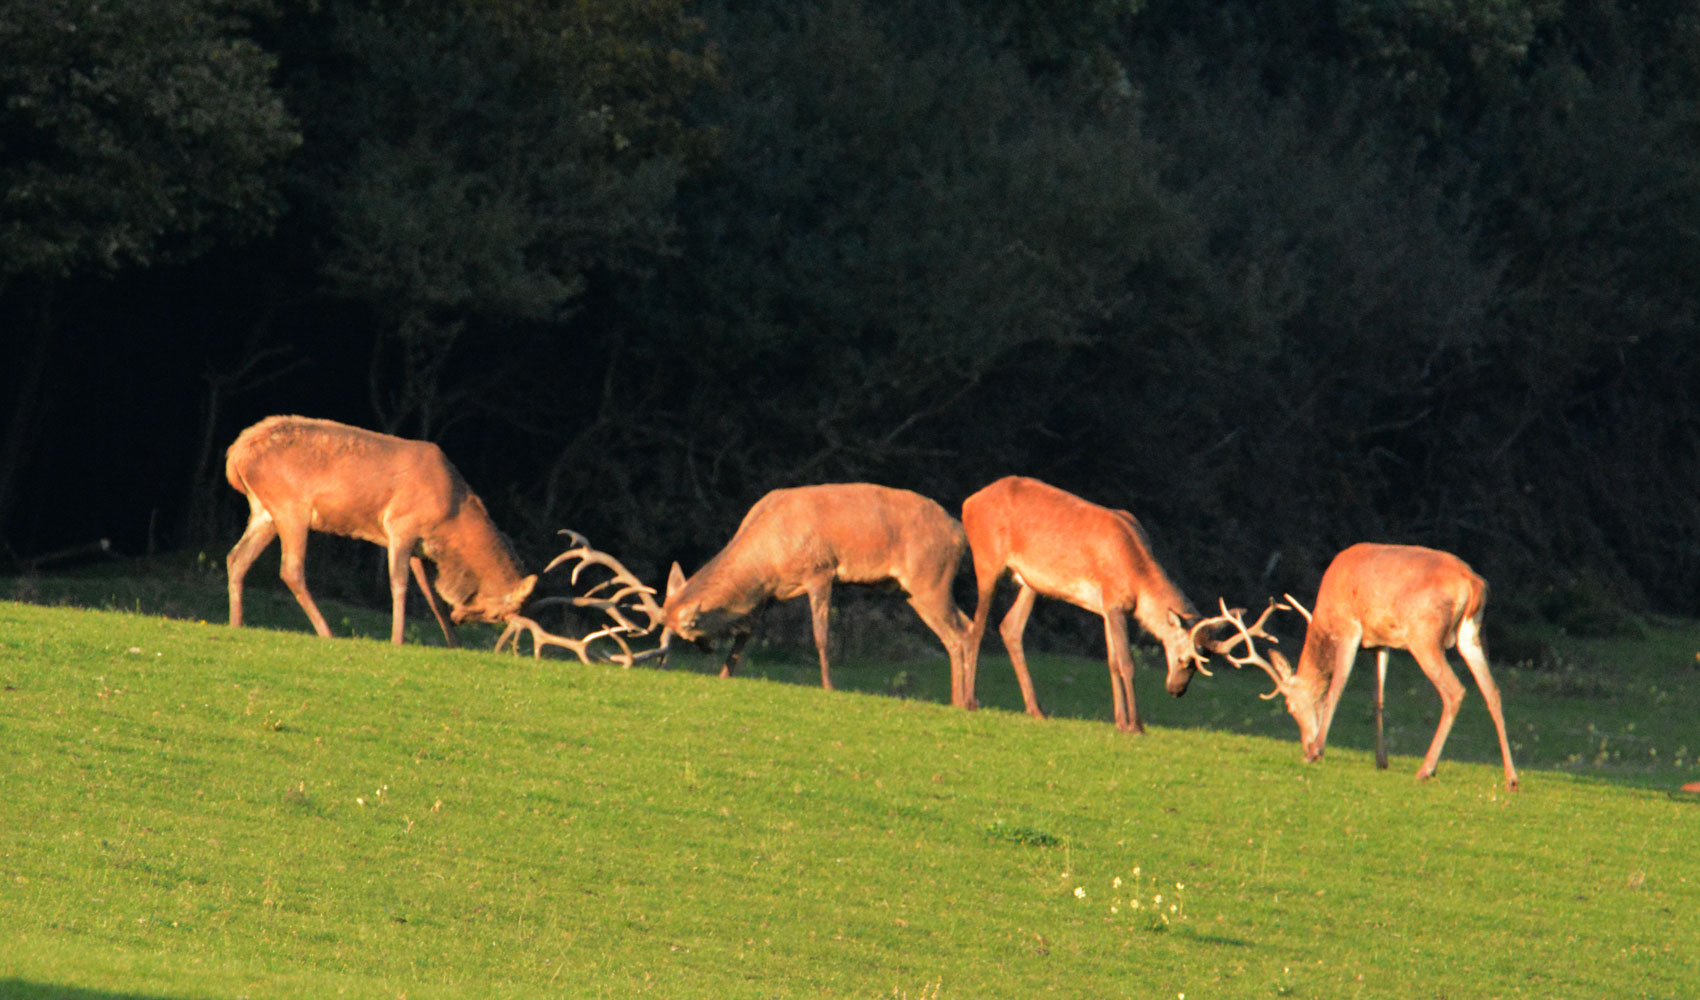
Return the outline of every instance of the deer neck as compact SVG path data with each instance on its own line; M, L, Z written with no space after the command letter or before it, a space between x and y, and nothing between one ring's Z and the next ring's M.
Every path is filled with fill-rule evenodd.
M1192 603L1171 582L1160 569L1153 567L1152 572L1147 575L1133 609L1133 617L1147 632L1168 647L1170 643L1189 638L1188 625L1199 617ZM1176 623L1172 617L1179 617L1180 623Z
M438 567L436 588L442 597L456 607L464 606L481 592L495 594L510 592L521 583L522 575L517 558L507 542L496 529L477 497L469 497L455 514L444 522L440 529L422 541L423 551Z
M710 560L689 580L678 598L681 605L694 604L705 609L714 609L729 615L742 616L753 612L775 595L780 583L772 567L764 566L735 547L729 547Z
M1318 698L1328 689L1345 646L1334 630L1323 621L1313 621L1307 628L1305 640L1298 663L1294 669L1294 680L1305 691Z

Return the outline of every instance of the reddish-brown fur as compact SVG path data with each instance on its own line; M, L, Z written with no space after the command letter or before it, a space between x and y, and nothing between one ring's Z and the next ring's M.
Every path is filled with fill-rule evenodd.
M1477 684L1498 731L1507 788L1516 789L1519 779L1511 758L1499 692L1490 672L1480 633L1488 590L1487 583L1454 554L1417 546L1359 543L1339 553L1324 573L1297 667L1290 669L1279 653L1271 652L1279 689L1299 726L1308 761L1321 757L1336 708L1360 647L1377 649L1376 709L1378 766L1387 766L1379 723L1389 649L1407 649L1436 688L1443 706L1440 721L1417 777L1426 779L1435 773L1441 751L1466 692L1447 660L1445 650L1456 645Z
M485 508L438 446L361 429L332 421L293 416L273 416L244 430L227 451L226 472L230 484L249 499L251 511L246 531L227 556L230 624L242 625L242 582L253 561L275 536L282 545L281 575L321 637L331 633L305 585L304 564L308 531L320 531L364 540L387 548L392 599L392 642L402 642L407 574L410 566L440 623L442 619L428 588L420 556L437 564L436 590L450 605L452 622L503 622L517 613L537 581L536 575L522 576L514 553L492 523ZM452 633L444 622L444 635L453 643Z
M1030 715L1043 718L1023 654L1022 635L1037 595L1063 600L1104 617L1116 725L1123 730L1143 731L1132 688L1132 664L1126 620L1129 614L1164 645L1168 667L1167 689L1176 696L1183 694L1199 659L1186 625L1197 616L1190 601L1174 586L1150 552L1149 542L1137 520L1128 511L1108 509L1035 479L1011 475L992 483L965 500L961 516L971 549L979 598L968 636L965 666L965 697L973 699L979 649L997 582L1007 571L1021 588L1000 627Z
M949 591L966 544L961 526L934 501L912 492L862 482L774 490L754 504L725 548L686 581L678 565L673 565L664 605L664 645L673 633L689 641L703 642L731 631L736 638L721 675L730 677L750 633L749 618L771 601L809 596L823 687L831 688L828 656L830 595L833 583L866 584L897 583L907 594L910 605L944 645L951 663L953 702L961 704L962 635L968 622L952 601Z

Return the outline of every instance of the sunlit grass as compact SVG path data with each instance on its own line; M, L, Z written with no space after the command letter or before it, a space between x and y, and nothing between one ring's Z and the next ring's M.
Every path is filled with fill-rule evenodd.
M1597 657L1642 687L1570 692L1541 672L1496 664L1520 749L1525 791L1505 794L1487 716L1473 693L1434 782L1411 780L1432 728L1433 693L1407 661L1395 687L1394 771L1373 768L1366 711L1348 705L1323 763L1304 765L1286 714L1257 699L1261 679L1221 672L1176 701L1162 692L1160 671L1140 670L1138 697L1152 732L1137 739L1113 731L1104 663L1087 657L1038 657L1035 683L1058 719L1026 719L1004 660L987 655L981 713L951 710L942 652L894 662L846 658L834 675L844 692L820 692L812 652L758 651L745 678L718 680L712 658L679 658L666 670L632 670L268 630L0 603L0 802L0 996L236 996L1173 997L1688 996L1699 979L1700 803L1673 790L1697 776L1675 746L1694 720L1693 632L1663 630L1634 649L1573 647L1578 665ZM1632 734L1662 752L1609 757L1617 737ZM1608 734L1607 760L1569 759L1598 742L1587 721Z

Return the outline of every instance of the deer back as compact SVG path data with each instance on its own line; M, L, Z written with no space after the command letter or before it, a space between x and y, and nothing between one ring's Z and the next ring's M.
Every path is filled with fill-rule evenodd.
M1359 543L1339 552L1322 577L1298 673L1331 675L1340 645L1406 649L1432 645L1443 650L1455 645L1459 624L1466 619L1480 620L1485 604L1488 584L1456 555L1420 546Z
M1126 510L1112 510L1035 479L1010 475L993 483L969 497L962 506L963 523L976 558L1005 566L1040 593L1092 610L1109 609L1132 613L1155 635L1169 611L1188 617L1196 615L1190 601L1175 587L1152 554L1148 538L1138 520Z
M667 598L668 609L692 607L743 616L770 599L788 599L802 594L807 583L825 574L845 583L921 580L947 566L952 573L967 543L961 527L937 503L914 492L863 483L798 487L771 491L752 506L727 546Z

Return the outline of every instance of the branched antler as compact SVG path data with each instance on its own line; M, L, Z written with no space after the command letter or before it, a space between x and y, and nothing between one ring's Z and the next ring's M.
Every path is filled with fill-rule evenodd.
M1254 664L1270 675L1276 685L1273 691L1259 696L1265 700L1272 699L1281 693L1283 685L1292 679L1291 670L1279 658L1274 664L1257 652L1254 639L1262 638L1278 644L1279 639L1262 628L1272 613L1279 609L1284 611L1288 606L1273 599L1257 620L1248 627L1243 620L1244 609L1228 609L1224 600L1219 598L1220 615L1201 620L1192 627L1195 644L1197 634L1201 629L1226 623L1233 626L1239 634L1217 644L1215 649L1237 668ZM1247 649L1242 655L1232 651L1243 641Z
M580 576L587 568L598 566L610 571L613 576L596 584L581 595L543 598L530 603L530 610L559 605L600 610L613 622L579 640L550 633L533 619L519 615L513 616L495 646L499 652L511 642L516 655L519 650L519 637L522 632L530 632L534 655L540 657L545 646L557 646L571 651L584 663L592 662L591 644L607 638L619 646L622 654L610 658L626 666L660 655L660 649L634 654L624 637L646 635L660 626L663 610L654 598L655 590L645 585L613 556L594 549L585 537L568 528L559 532L569 540L570 547L552 560L544 570L545 575L565 564L574 563L568 582L576 587ZM638 625L631 615L645 617L648 625Z
M529 632L533 642L534 656L540 657L542 649L547 646L558 646L573 652L584 663L593 662L589 647L598 639L609 638L620 646L623 656L612 658L626 667L637 661L622 636L625 630L621 625L611 625L591 633L582 639L574 639L549 632L533 620L524 616L516 615L509 620L506 628L496 643L495 650L499 652L511 642L515 653L519 652L519 637L522 632Z

